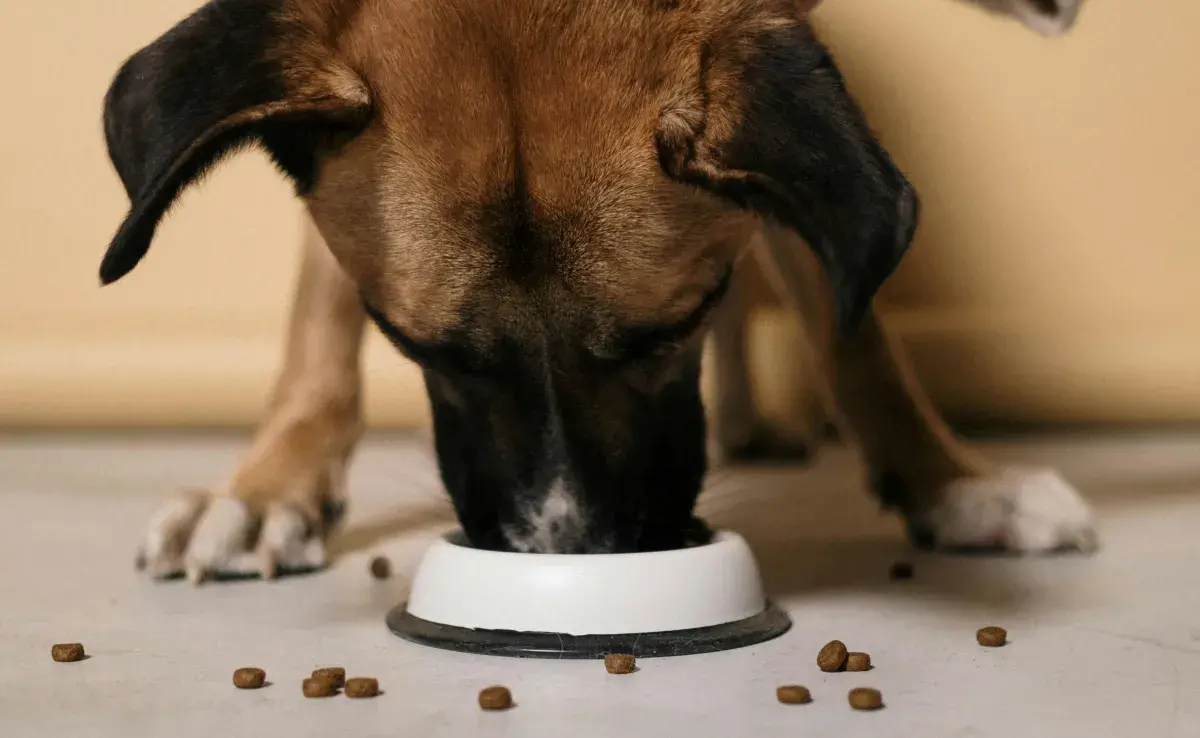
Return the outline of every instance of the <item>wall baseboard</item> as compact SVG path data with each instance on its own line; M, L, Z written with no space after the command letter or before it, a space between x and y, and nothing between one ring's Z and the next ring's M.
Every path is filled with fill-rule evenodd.
M1062 329L1037 320L1000 322L989 316L893 310L885 318L905 343L931 396L953 422L978 424L1087 425L1190 423L1200 421L1200 327L1159 321L1106 322L1092 330ZM11 427L162 427L175 428L248 426L256 422L281 360L283 328L260 320L228 321L201 330L171 331L160 315L152 326L123 324L110 330L60 335L47 330L0 339L0 425ZM810 389L800 356L786 350L800 344L801 333L782 310L763 310L753 326L753 362L763 403L776 418L798 412L808 401ZM420 372L373 332L368 336L365 361L368 424L383 428L426 428L430 419Z

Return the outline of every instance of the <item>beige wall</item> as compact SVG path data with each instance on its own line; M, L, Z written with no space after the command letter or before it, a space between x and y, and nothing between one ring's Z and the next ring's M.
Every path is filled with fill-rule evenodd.
M829 0L818 17L870 119L923 194L926 209L919 244L885 294L889 319L902 331L935 398L958 418L1069 421L1200 420L1200 176L1200 5L1193 0L1090 0L1073 35L1052 42L949 0ZM299 214L285 187L261 156L244 156L226 165L175 209L144 266L119 284L100 291L95 276L100 256L127 203L104 153L99 124L101 96L121 60L199 4L195 0L44 0L0 3L0 68L7 69L0 146L0 424L223 424L252 422L277 364L285 310L295 270ZM368 355L371 420L390 424L424 423L425 409L416 373L372 335ZM772 398L786 403L799 384L777 350L778 321L766 321L758 354Z

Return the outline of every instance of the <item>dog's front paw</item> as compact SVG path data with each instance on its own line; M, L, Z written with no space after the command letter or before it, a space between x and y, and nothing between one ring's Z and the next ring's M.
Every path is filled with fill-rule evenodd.
M924 547L964 551L1003 551L1015 553L1042 553L1073 550L1088 552L1098 547L1094 513L1080 494L1056 472L1051 470L1018 470L1012 469L985 476L958 478L942 490L937 503L928 512L910 517L909 524L914 542Z
M138 553L138 566L156 578L173 578L183 575L196 584L211 578L273 577L281 574L305 572L322 568L326 561L325 547L315 525L295 506L282 502L270 502L259 511L239 498L192 491L173 498L163 505L152 517Z

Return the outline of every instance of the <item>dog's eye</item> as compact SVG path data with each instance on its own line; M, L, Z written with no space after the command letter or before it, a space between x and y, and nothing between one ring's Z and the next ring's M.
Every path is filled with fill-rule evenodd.
M455 342L431 343L416 340L408 335L388 319L384 313L373 306L364 296L362 302L365 312L393 346L410 359L427 368L462 377L482 377L488 375L488 368L480 365L477 359Z
M708 317L720 302L728 290L733 273L731 268L726 272L717 286L706 295L697 307L682 320L671 324L630 326L622 330L612 350L605 353L618 363L632 363L670 352L689 339L704 325Z

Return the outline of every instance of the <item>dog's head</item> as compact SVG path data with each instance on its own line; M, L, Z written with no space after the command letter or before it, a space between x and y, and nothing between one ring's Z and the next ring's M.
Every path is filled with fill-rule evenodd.
M178 193L220 157L245 142L262 145L289 176L342 267L359 287L368 313L394 344L423 368L432 407L440 467L466 532L477 546L545 552L648 550L682 545L705 468L705 423L698 383L701 337L751 230L766 217L800 233L825 268L840 330L851 333L910 243L917 217L917 196L866 127L832 63L790 0L512 0L508 2L364 0L214 0L126 62L106 99L105 126L111 156L133 204L102 262L102 282L119 280L147 253L157 223Z

